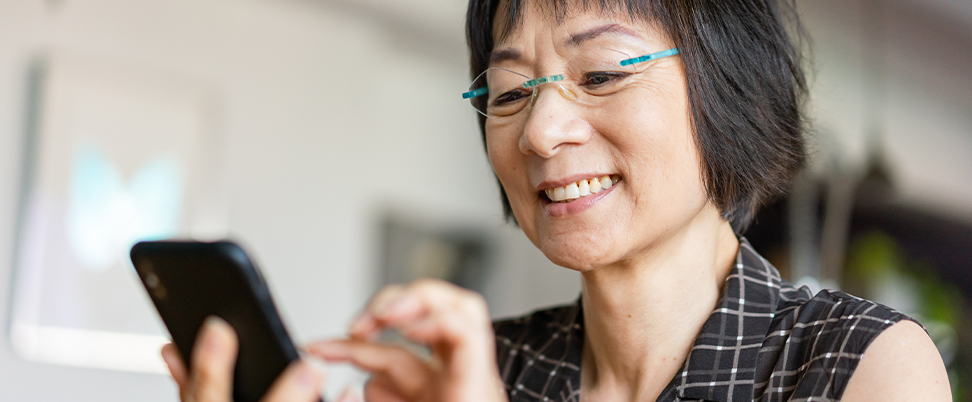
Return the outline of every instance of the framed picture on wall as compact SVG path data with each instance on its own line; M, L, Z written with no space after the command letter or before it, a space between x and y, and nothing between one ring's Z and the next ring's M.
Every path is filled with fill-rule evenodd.
M209 239L225 236L225 207L218 132L219 114L217 90L198 81L141 65L116 62L97 57L55 52L36 62L31 71L24 173L18 224L10 329L11 346L26 360L47 363L153 373L167 373L158 352L168 336L128 260L128 251L135 241L176 237Z

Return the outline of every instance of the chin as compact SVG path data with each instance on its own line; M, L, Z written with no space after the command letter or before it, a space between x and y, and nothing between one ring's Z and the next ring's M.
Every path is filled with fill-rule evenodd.
M612 246L614 242L594 242L588 237L583 239L563 239L545 239L537 246L550 261L557 265L583 273L608 265L617 261L612 255L616 248Z
M527 225L521 225L521 228L534 245L554 264L580 272L587 272L619 261L631 244L633 233L628 233L618 216L610 217L591 216L588 212L587 216L575 218L570 222L554 222L544 219L538 219Z

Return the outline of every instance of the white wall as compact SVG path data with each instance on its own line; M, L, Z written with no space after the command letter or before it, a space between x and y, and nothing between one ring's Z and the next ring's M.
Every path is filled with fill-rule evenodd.
M513 314L534 305L569 300L578 292L577 277L552 267L516 230L502 227L496 190L475 125L474 113L458 96L468 83L462 28L463 4L438 9L455 23L425 27L374 6L337 2L230 0L132 1L124 0L0 1L0 313L0 321L7 323L17 192L21 173L27 69L33 59L47 51L65 51L168 71L212 85L220 95L227 176L230 234L250 246L263 267L278 304L298 341L340 334L374 288L378 215L387 208L405 209L437 221L473 223L509 235L502 241L525 271L508 265L499 276L515 280L551 276L564 287L544 292L506 292L517 287L501 286L487 292L503 296L497 314ZM0 399L7 401L174 401L176 391L166 377L25 363L12 353L5 330L0 337Z
M406 2L311 0L0 0L0 322L7 322L17 191L21 172L27 69L31 60L42 52L60 49L162 69L213 84L221 95L225 141L230 232L254 250L298 341L339 334L374 287L376 216L387 207L410 210L433 221L473 223L503 234L501 246L509 250L486 291L495 315L510 315L534 306L570 300L577 294L577 276L549 264L515 229L502 227L496 192L470 111L457 95L467 84L466 56L462 36L463 0ZM917 19L898 9L888 51L896 64L889 76L903 83L892 85L887 111L889 148L906 195L915 202L972 219L972 88L969 30L935 29L935 18ZM861 79L860 0L815 0L801 2L817 48L817 78L813 91L820 138L856 164L864 156ZM174 386L164 377L32 364L20 360L11 352L5 330L0 335L0 399L7 401L174 401Z

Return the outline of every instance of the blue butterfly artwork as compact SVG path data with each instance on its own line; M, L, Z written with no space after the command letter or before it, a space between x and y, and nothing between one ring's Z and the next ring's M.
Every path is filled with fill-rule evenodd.
M126 182L116 166L96 145L88 144L78 148L74 156L69 190L66 229L69 246L74 256L81 266L92 271L101 271L127 260L128 249L137 241L162 239L174 236L178 231L183 184L178 160L171 155L161 154L149 159L135 171Z

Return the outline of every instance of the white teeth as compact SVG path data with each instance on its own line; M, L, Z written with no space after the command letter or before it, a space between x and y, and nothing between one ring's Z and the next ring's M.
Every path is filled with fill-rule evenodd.
M582 180L578 182L579 196L586 196L591 194L588 181L586 180Z
M613 183L609 176L606 175L600 178L600 184L603 190L604 189L608 189L612 187Z
M565 187L565 194L567 199L575 199L580 197L579 189L577 183L571 183Z
M552 189L546 189L544 191L548 199L554 202L558 202L572 200L592 194L595 194L610 188L622 178L618 175L606 175L599 178L594 178L583 180L560 187Z

